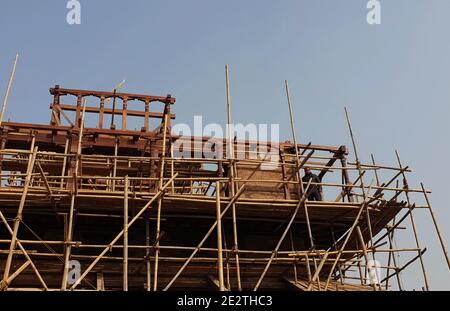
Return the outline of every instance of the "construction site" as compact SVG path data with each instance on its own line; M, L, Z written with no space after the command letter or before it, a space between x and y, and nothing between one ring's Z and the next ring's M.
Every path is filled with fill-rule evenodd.
M250 291L265 290L322 291L379 291L404 290L400 274L418 263L421 286L417 290L430 290L425 259L426 248L417 231L414 211L427 209L449 269L448 254L431 203L431 191L422 184L410 185L407 178L412 172L396 152L398 166L378 164L373 156L371 163L360 163L357 145L347 109L345 114L352 145L323 146L314 142L300 143L296 137L295 122L288 85L286 80L286 115L292 130L291 141L269 144L269 152L276 151L278 161L272 170L263 169L268 151L261 152L257 143L228 136L221 140L224 146L219 157L196 156L211 137L182 137L172 133L175 116L176 98L171 95L156 96L124 93L115 89L111 92L63 88L57 85L51 88L50 118L47 124L4 122L3 117L11 80L0 118L0 259L1 291L144 291L191 290ZM395 242L396 231L409 227L414 247L402 247ZM179 139L192 146L190 156L179 157L174 154L174 145ZM228 124L232 124L228 67L226 67ZM304 181L304 168L309 168L320 181ZM310 192L320 187L325 195L319 200L310 200ZM129 125L131 120L140 127L132 130Z

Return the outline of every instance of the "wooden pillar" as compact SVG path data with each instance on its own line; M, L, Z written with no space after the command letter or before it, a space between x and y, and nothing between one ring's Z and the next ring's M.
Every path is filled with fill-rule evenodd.
M149 119L150 105L150 101L148 98L145 102L145 108L144 123L144 127L146 132L150 131L149 130Z
M83 99L81 95L78 95L77 98L76 116L76 118L75 123L76 127L80 128L81 126L81 121L82 103L82 99Z
M100 104L99 119L99 123L98 125L101 130L103 128L104 116L105 97L103 95L100 99Z
M124 97L123 100L122 120L122 127L121 125L122 130L126 130L127 126L127 113L128 101L127 97Z

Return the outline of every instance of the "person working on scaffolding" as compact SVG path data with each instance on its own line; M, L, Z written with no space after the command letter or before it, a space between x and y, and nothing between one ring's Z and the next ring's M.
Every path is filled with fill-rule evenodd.
M321 183L320 179L316 174L312 173L311 169L309 167L305 167L304 172L305 170L305 175L302 179L304 185L306 188L306 184L311 180L311 184L309 188L309 193L308 200L315 201L322 201L322 186L319 184L313 184L316 183Z

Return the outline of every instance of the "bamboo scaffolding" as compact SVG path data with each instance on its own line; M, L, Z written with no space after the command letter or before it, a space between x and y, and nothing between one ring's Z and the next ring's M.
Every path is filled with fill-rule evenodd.
M122 230L111 242L103 251L103 252L98 255L94 261L85 271L76 282L72 285L70 289L73 290L79 285L84 278L100 260L110 249L124 234L124 230ZM147 209L151 207L152 203L156 200L162 195L163 195L165 190L170 184L173 178L172 178L167 182L163 186L153 198L138 212L128 224L125 229L129 230L130 226L132 226L136 221ZM178 175L176 174L174 178Z
M400 275L416 261L421 259L425 249L418 243L412 248L397 246L395 239L396 230L404 229L405 220L412 217L413 209L428 208L449 268L447 250L428 197L431 192L422 185L416 189L407 185L406 176L411 170L399 161L398 167L377 164L372 153L370 164L361 163L347 110L346 116L356 162L347 162L348 148L298 143L288 81L285 85L293 143L280 143L277 154L281 159L274 170L266 172L261 168L269 154L260 150L261 142L240 141L233 137L228 126L226 138L214 140L215 144L226 143L227 147L220 158L199 157L210 137L179 137L170 133L170 105L174 102L169 96L157 99L164 105L164 113L150 112L151 97L139 97L146 111L128 110L127 106L134 97L129 94L69 90L70 95L75 97L78 105L61 104L59 96L66 96L55 88L51 126L4 122L0 154L0 217L10 235L0 237L0 244L7 246L0 253L0 261L5 260L5 273L0 284L0 290L57 290L67 290L69 260L79 260L86 269L70 290L157 290L211 287L216 290L260 290L278 288L282 283L298 290L392 290L395 276L399 290L404 289ZM49 234L43 238L19 218L25 208L38 226L49 223L55 224L54 215L64 218L64 236L58 238L53 227L49 227ZM368 276L376 253L387 260L376 267L383 270L384 280L373 282ZM308 188L319 185L335 200L307 201ZM122 129L103 129L103 113L122 115ZM177 139L191 144L191 157L175 157L174 143ZM145 118L142 132L126 130L127 115ZM300 169L308 167L319 174L320 182L309 182L305 190ZM98 128L85 128L84 116L86 112L100 114ZM226 64L227 124L232 123L229 72ZM123 101L123 110L104 109L105 100L118 97ZM96 222L104 229L94 242L86 237ZM193 227L206 225L207 232L184 232L183 225L188 220ZM85 97L92 95L100 100L100 107L86 107ZM22 240L17 233L20 224L35 237ZM364 179L368 173L373 174L376 184L366 185ZM154 129L150 128L149 118L158 118L162 122ZM423 195L427 205L412 202L416 195ZM20 276L20 282L31 280L26 286L11 287ZM410 261L401 266L398 258L401 254ZM67 110L76 112L76 120L70 120ZM61 283L60 288L49 288L42 277L52 285ZM132 226L139 227L145 234L129 230ZM200 241L196 246L187 242L198 237ZM70 126L62 125L61 115ZM405 180L403 187L398 185L401 178ZM267 249L269 239L275 244ZM163 229L175 230L166 235ZM361 285L349 285L358 281ZM114 237L110 243L109 233Z
M414 218L412 209L410 209L409 215L411 224L413 231L416 246L419 250L421 248ZM425 267L424 259L423 259L421 251L418 251L418 254L421 266L424 282L425 289L428 291L429 290L429 286L428 279ZM408 188L408 184L407 180L406 175L402 170L403 167L401 161L400 156L397 150L395 152L400 170L403 177L404 188L406 189ZM411 205L411 202L410 197L408 192L405 192L406 199L409 206Z

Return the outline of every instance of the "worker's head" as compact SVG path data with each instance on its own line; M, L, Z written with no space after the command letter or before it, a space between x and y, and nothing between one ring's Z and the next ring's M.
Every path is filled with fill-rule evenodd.
M307 175L311 173L311 169L309 167L305 167L304 172L306 173L304 174L308 174Z

